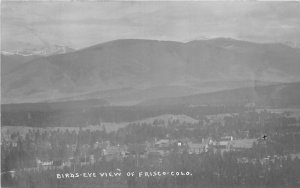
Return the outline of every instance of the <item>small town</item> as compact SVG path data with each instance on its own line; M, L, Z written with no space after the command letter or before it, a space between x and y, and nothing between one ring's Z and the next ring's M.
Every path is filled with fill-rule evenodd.
M93 130L78 127L78 131L60 130L43 131L31 129L24 135L14 132L8 135L9 129L2 137L1 147L7 156L1 156L5 159L2 167L11 166L6 177L13 181L29 173L52 173L53 178L62 172L71 173L79 173L103 171L103 168L113 173L120 171L124 172L153 171L164 171L181 170L184 165L196 177L204 167L197 170L196 166L203 165L211 158L216 158L227 163L231 161L239 168L250 168L260 170L256 175L258 179L264 179L275 171L284 170L287 164L299 163L300 156L299 147L293 142L285 146L280 143L280 139L287 139L293 135L295 139L299 139L299 131L299 126L296 119L287 117L283 114L272 113L265 111L259 112L248 111L238 114L226 114L206 117L197 121L184 115L167 115L145 121L130 123L127 126L108 133L105 126L98 125L101 129ZM254 123L253 128L263 126L266 131L263 135L258 131L243 129L242 123ZM231 181L246 185L246 181L240 171L232 174ZM290 130L284 129L274 132L275 127L279 128L280 121L291 121ZM218 178L222 176L221 167L209 166L213 177ZM220 129L232 122L232 129L228 129L224 132ZM235 119L239 119L240 129L234 128ZM271 123L275 119L280 120L277 126ZM107 173L101 173L101 177L112 177ZM300 183L296 178L295 185ZM175 165L172 161L177 161Z

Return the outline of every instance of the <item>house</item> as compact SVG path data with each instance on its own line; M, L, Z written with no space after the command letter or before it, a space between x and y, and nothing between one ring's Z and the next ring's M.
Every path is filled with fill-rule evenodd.
M230 143L230 149L237 150L245 149L249 149L253 147L254 144L258 142L257 139L241 139L239 140L232 140Z
M119 146L109 146L105 149L103 149L103 155L105 160L109 161L113 159L121 159L125 154L125 148L118 145Z
M100 142L98 141L94 143L93 148L94 149L103 149L109 147L110 147L111 143L110 145L110 141L104 141Z
M53 167L53 161L51 160L43 160L37 159L36 162L37 160L37 165L38 169L45 170L52 169Z
M171 144L170 143L169 139L162 139L158 141L156 141L154 146L157 147L161 148L166 147L167 147Z
M216 145L216 142L211 139L213 138L209 137L205 139L203 137L202 139L202 143L206 145Z
M67 164L69 160L63 160L62 158L56 157L52 159L46 158L41 158L43 159L37 158L36 160L36 164L38 169L45 170L49 169L62 168L65 166L68 166L65 164Z
M150 148L147 153L148 158L150 158L154 156L159 157L163 157L169 154L169 151L168 150L164 150L157 148Z
M209 137L205 139L203 138L201 143L186 142L188 143L186 144L188 149L188 152L191 154L196 153L194 154L199 154L204 152L208 152L210 148L215 147L219 146L218 145L218 142L214 141L213 141L211 137Z
M222 153L224 151L228 151L230 150L230 146L233 140L233 137L231 136L224 136L226 137L222 137L220 141L215 144L214 146L216 149L220 149Z
M208 145L203 143L188 143L188 150L189 154L199 154L203 152L206 152L208 149Z

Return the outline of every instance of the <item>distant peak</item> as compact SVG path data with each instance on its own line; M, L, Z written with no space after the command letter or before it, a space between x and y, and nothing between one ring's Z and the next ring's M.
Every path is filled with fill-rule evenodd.
M1 51L1 54L6 55L12 55L29 56L35 55L42 56L46 56L58 54L62 54L74 51L75 50L71 48L66 46L60 45L54 44L56 45L39 48L26 48L14 50L8 51L10 50Z

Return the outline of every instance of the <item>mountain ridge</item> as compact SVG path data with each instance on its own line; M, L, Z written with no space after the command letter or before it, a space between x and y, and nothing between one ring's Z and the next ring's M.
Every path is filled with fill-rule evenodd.
M129 87L134 88L151 88L176 85L182 85L186 87L193 87L198 84L208 81L219 81L230 80L234 81L243 80L256 80L278 82L287 82L300 81L300 77L298 74L300 71L300 49L294 48L281 44L264 44L221 38L216 39L212 39L192 41L185 43L179 42L136 39L121 39L100 44L68 53L55 55L33 59L20 65L9 71L3 70L2 78L3 88L2 94L4 101L9 102L13 101L17 102L21 102L53 100L70 96L79 95L88 91L105 90L109 90Z

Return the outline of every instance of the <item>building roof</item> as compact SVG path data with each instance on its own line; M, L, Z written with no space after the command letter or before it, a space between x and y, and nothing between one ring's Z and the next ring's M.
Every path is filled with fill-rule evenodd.
M157 144L168 144L170 141L167 139L162 139L156 142L154 143Z
M188 147L192 149L202 148L206 146L205 144L201 143L188 143Z
M231 146L234 148L242 148L247 149L252 148L254 143L257 142L257 139L241 139L239 140L235 140L231 141Z

